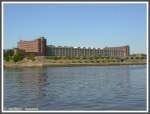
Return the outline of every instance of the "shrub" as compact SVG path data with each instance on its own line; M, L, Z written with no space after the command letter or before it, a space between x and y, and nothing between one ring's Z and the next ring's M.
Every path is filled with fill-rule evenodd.
M46 55L45 59L53 59L51 57L47 56Z
M135 57L135 59L139 59L139 57Z
M70 60L74 59L74 57L68 56L67 55L67 59L71 59Z
M87 59L86 55L85 57L84 55L83 59Z
M23 54L20 52L16 52L16 53L13 57L13 61L16 62L17 62L23 59Z
M35 60L35 56L31 54L27 56L27 59L30 60L34 61Z
M97 60L95 61L98 63L101 61Z
M58 57L56 56L55 55L54 60L58 60Z
M100 59L100 56L95 56L95 59Z
M90 62L86 60L84 62L86 63Z
M93 57L88 58L91 60L93 60Z
M147 57L143 57L142 55L141 59L145 59Z
M80 63L82 63L82 61L77 61Z
M133 59L133 57L129 58L132 59Z
M122 59L120 59L120 62L124 62L124 60Z
M4 56L4 60L7 61L11 60L10 59L10 57L8 56Z
M64 59L68 59L65 55L64 58Z
M93 63L96 61L92 60L89 62Z
M75 59L80 59L80 57L75 57Z

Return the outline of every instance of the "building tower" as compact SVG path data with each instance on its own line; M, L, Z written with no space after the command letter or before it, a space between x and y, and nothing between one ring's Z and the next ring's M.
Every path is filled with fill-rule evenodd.
M40 38L35 39L37 40L30 41L26 41L20 40L18 43L18 49L22 51L22 53L23 51L25 55L32 54L38 56L45 56L46 54L46 39L44 37L40 37Z

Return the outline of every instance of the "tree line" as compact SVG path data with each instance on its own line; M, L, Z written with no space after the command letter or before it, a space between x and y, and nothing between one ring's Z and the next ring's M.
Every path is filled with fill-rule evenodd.
M4 50L4 60L8 62L9 61L14 60L12 61L17 62L23 60L24 58L28 58L26 59L34 61L35 60L35 56L32 54L28 54L30 55L24 56L24 54L22 52L18 51L14 52L14 50L10 49L6 49L8 50Z
M132 55L125 57L117 57L101 56L102 55L96 56L88 56L90 57L84 56L79 57L77 56L72 57L70 56L47 56L43 57L46 59L57 60L83 60L98 61L102 61L100 60L107 62L122 62L128 60L133 60L146 59L146 54L140 54L136 55ZM35 60L35 56L33 54L29 54L26 56L20 51L13 52L15 51L11 49L6 49L8 50L4 50L4 60L7 61L14 60L12 61L17 62L23 60L25 58L29 59L27 60L31 60L34 61Z

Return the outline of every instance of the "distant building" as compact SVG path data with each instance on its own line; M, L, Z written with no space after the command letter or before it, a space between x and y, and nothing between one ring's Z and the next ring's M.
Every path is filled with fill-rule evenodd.
M105 53L105 56L113 56L122 57L129 56L130 52L129 54L129 47L127 44L126 46L114 47L107 47L103 49Z
M30 53L38 56L42 56L46 55L46 39L44 37L40 37L40 38L35 39L37 40L30 41L26 41L20 40L18 43L18 49L23 51L25 54L29 54Z
M22 41L22 40L18 42L18 49L23 51L25 54L29 54L31 53L38 56L60 56L79 57L83 56L87 57L94 56L103 56L118 57L122 57L129 56L130 52L129 47L128 45L124 46L116 47L106 47L102 49L98 48L86 48L74 47L62 46L46 45L46 39L43 37L41 37L37 39L32 41Z

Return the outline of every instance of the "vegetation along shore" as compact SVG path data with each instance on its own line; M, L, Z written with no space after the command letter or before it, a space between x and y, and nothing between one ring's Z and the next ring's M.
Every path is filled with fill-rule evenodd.
M142 54L135 55L131 55L126 57L121 58L113 57L100 56L90 57L74 57L52 56L35 56L31 54L27 56L23 56L21 53L17 52L15 55L10 52L11 51L7 51L5 52L4 53L4 67L35 67L52 66L96 66L113 65L131 65L146 64L147 60L146 59L146 55Z

